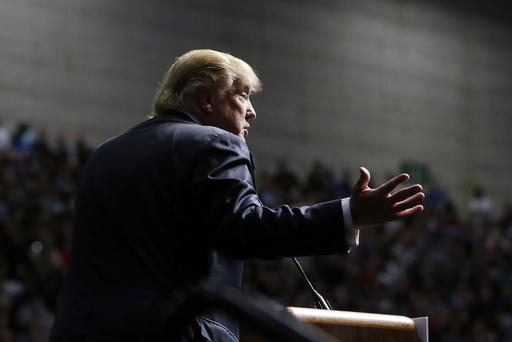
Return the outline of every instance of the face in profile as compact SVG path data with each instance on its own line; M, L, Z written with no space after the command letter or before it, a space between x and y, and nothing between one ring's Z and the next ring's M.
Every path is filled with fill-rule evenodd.
M235 81L230 89L229 89L224 93L213 98L211 102L210 117L209 124L223 129L241 137L243 140L247 137L250 126L249 121L255 118L256 114L250 100L251 90L249 86L239 81Z

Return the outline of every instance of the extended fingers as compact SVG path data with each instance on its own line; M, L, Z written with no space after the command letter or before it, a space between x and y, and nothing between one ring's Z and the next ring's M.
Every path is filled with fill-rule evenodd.
M412 196L422 191L422 186L418 184L416 184L398 191L389 197L390 200L395 203L403 201Z
M405 210L398 212L395 214L393 219L398 220L396 219L401 219L409 217L414 215L422 211L423 211L424 207L421 205L417 205L413 207L406 210Z
M389 193L399 185L405 182L410 178L408 174L403 173L389 180L376 189L377 190L383 193L387 194Z
M393 207L396 212L400 212L414 207L422 203L425 197L425 195L421 192L420 192L400 202L394 204Z

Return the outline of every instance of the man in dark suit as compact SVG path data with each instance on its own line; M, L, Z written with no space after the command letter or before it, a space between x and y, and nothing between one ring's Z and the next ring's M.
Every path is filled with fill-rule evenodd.
M358 229L415 214L422 210L421 186L415 185L390 194L400 184L408 179L407 175L399 175L376 189L368 188L369 172L363 168L350 198L294 208L285 205L272 209L262 205L254 188L252 159L245 141L251 120L257 115L250 101L251 92L260 90L259 79L248 64L230 55L210 50L194 50L178 58L166 74L155 100L153 117L101 145L89 160L83 172L77 194L72 256L60 307L50 341L165 341L166 304L180 288L196 286L201 279L210 279L218 283L240 286L244 259L321 254L345 253L358 243ZM238 324L236 320L215 311L198 317L191 324L183 341L236 341L238 337Z

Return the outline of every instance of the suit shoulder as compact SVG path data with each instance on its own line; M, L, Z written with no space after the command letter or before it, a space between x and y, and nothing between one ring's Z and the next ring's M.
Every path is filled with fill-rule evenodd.
M192 123L183 123L178 126L177 132L181 137L194 139L200 141L209 141L219 136L224 135L231 135L237 137L231 133L217 127L211 126L206 126L198 124Z
M244 140L238 136L222 129L212 126L207 126L192 124L187 125L185 124L176 131L176 141L180 141L186 144L192 144L200 146L209 146L213 148L238 148L242 150L248 150L247 146Z

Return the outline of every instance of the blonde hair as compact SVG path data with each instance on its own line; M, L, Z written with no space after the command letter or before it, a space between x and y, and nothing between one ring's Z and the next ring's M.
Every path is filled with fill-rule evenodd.
M166 73L160 86L156 93L151 116L162 114L170 110L184 108L186 96L194 94L198 88L203 87L217 90L219 95L230 89L235 81L239 81L250 86L252 92L257 92L261 90L261 84L255 72L246 62L227 53L206 49L190 51L179 57L175 61Z

